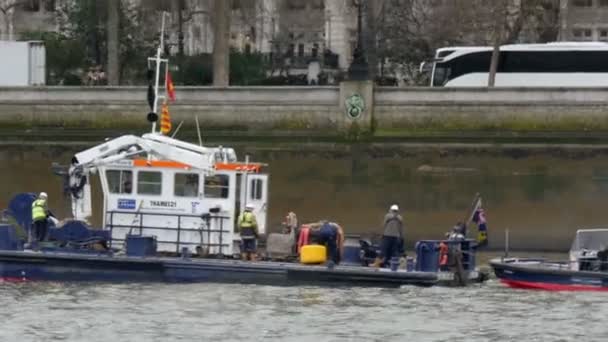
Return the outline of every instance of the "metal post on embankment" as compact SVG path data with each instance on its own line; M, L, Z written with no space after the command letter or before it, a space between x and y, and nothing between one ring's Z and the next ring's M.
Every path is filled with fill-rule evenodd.
M505 242L504 249L505 247L504 254L504 258L508 258L509 254L509 228L505 229Z

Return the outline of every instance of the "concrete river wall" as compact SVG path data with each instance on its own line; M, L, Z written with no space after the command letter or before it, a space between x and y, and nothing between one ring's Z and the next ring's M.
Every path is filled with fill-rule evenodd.
M437 88L397 88L375 87L370 83L345 82L339 87L177 87L177 102L169 104L174 129L182 121L182 132L193 132L197 115L203 131L213 135L230 136L285 137L289 138L317 136L332 139L346 138L350 140L395 138L402 139L445 137L456 139L475 137L506 138L538 138L603 139L608 130L608 89L575 89L555 88L535 89L513 88L475 88L459 89ZM57 127L67 131L78 130L102 130L147 128L146 115L150 110L146 103L146 87L39 87L35 88L0 88L0 129L18 132L23 129L49 131ZM352 101L355 96L361 101Z

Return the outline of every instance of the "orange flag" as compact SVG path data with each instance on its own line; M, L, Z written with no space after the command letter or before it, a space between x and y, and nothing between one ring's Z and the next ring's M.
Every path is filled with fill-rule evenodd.
M172 127L168 105L166 100L165 100L162 105L160 123L160 130L162 134L166 135L170 132Z
M171 76L169 72L167 70L166 77L166 91L168 96L171 101L175 101L175 91Z

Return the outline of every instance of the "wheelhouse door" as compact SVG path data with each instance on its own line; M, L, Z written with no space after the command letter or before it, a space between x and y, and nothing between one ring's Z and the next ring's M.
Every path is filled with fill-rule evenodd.
M258 230L261 235L266 233L268 205L268 175L264 174L247 174L247 185L246 204L252 204L254 207L254 213L256 216L258 224Z

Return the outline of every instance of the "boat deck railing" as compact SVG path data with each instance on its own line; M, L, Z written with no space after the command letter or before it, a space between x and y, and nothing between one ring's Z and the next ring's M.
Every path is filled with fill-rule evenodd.
M107 214L109 218L107 222L106 227L110 232L112 239L110 243L110 248L114 242L120 243L124 243L125 239L113 237L114 229L129 229L128 235L135 234L142 235L151 234L156 231L175 231L177 236L175 241L163 240L157 240L157 244L176 244L175 252L180 253L182 247L195 246L205 248L210 251L214 248L218 250L216 254L224 255L224 249L231 245L233 241L223 238L225 233L229 233L224 224L230 217L215 213L201 215L172 213L147 213L139 212L135 213L126 211L108 211ZM176 218L177 222L175 226L160 227L156 226L143 225L145 217L151 218L158 217L169 217ZM134 221L138 221L138 223L132 224L115 224L115 216L121 214L136 215ZM200 227L190 228L183 227L183 220L188 218L202 219ZM200 241L195 242L189 241L183 241L184 233L189 233L192 232L200 234ZM217 240L212 237L217 235Z

